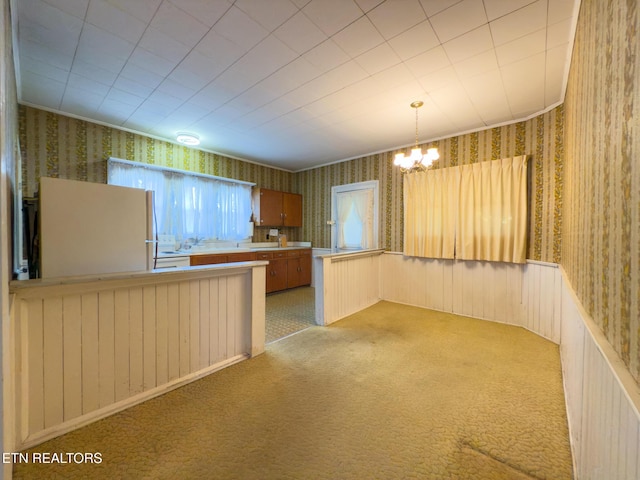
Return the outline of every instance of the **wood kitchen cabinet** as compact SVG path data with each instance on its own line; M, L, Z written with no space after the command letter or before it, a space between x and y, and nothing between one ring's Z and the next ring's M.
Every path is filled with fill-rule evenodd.
M256 260L256 253L252 252L238 252L240 253L218 254L210 254L190 255L190 266L215 264L235 262L251 261Z
M291 250L272 252L258 252L257 257L258 260L268 260L269 264L266 270L266 293L268 293L311 284L311 249L302 249L300 250Z
M261 188L253 188L254 217L255 226L263 226L276 227L280 226L291 227L298 227L302 226L302 195L293 193L272 190Z
M198 254L190 256L190 266L261 260L270 261L266 268L266 293L274 292L311 284L311 249L295 249L289 250L245 252L218 254Z
M300 286L311 284L311 250L293 250L288 252L287 265L287 288L294 288Z
M287 288L287 259L285 250L280 252L258 252L257 257L258 260L268 260L269 263L266 269L266 293L270 293L275 291L284 290Z

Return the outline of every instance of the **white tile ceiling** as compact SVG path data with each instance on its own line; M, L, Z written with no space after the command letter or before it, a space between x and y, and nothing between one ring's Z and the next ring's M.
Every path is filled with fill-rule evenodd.
M414 141L415 114L408 104L419 99L426 104L419 112L419 142L525 119L563 102L579 0L17 0L17 54L20 102L174 141L177 131L189 131L199 135L204 149L293 171L408 145Z

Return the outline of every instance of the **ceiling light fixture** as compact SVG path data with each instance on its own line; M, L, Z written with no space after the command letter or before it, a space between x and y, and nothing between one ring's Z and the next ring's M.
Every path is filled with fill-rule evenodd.
M196 146L200 144L200 140L198 135L186 132L179 132L176 138L177 142L189 146Z
M394 164L395 165L400 167L403 173L410 173L416 171L422 171L430 168L434 161L440 158L437 148L429 148L426 154L422 154L422 150L418 145L418 108L423 106L423 101L414 101L409 105L416 110L415 111L416 120L415 129L415 145L408 157L402 152L395 155Z

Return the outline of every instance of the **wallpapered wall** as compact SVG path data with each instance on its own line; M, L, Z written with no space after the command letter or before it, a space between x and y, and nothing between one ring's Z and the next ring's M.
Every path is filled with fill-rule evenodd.
M584 307L600 327L639 383L640 379L640 50L640 11L637 0L582 0L565 104L566 120L565 145L566 149L563 224L563 266Z
M529 155L530 181L530 236L527 258L558 263L561 258L561 247L560 236L562 225L561 209L563 184L562 180L563 162L563 108L559 107L547 113L526 121L442 140L422 145L423 149L432 146L438 147L440 156L437 167L447 167L521 155ZM298 187L304 198L304 237L312 238L315 247L330 247L330 227L325 222L330 219L330 186L370 180L379 180L381 218L379 235L381 246L393 251L402 251L403 239L402 198L402 174L392 164L396 151L369 156L298 173L297 177Z
M39 177L44 176L102 183L107 181L106 159L113 157L252 182L264 188L295 192L294 173L258 165L116 129L21 105L19 112L19 133L22 157L23 194L28 197L37 192ZM300 228L284 228L280 230L293 240L302 240ZM254 241L266 241L267 228L255 228Z
M262 187L303 193L303 229L281 229L291 239L311 242L314 247L330 248L330 228L326 222L330 217L331 186L370 180L380 180L380 245L392 251L402 251L403 233L402 202L402 174L392 164L395 151L382 153L301 172L295 174L209 153L28 107L20 107L20 134L23 163L24 195L31 196L36 190L40 175L106 183L106 160L109 156L254 182ZM530 235L528 258L559 263L561 256L560 233L562 222L561 212L563 153L563 108L559 107L547 113L526 121L442 140L424 146L438 146L441 157L437 166L446 167L520 155L528 155L530 166ZM265 241L268 229L257 228L254 241Z

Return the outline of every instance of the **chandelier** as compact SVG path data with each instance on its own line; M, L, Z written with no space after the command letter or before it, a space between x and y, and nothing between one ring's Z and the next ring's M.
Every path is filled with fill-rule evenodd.
M409 105L416 110L415 111L416 120L415 127L415 145L408 157L402 152L395 155L394 164L395 165L400 167L403 173L410 173L416 171L422 171L428 169L435 160L439 159L439 154L437 148L429 148L425 154L422 153L422 149L418 145L418 108L423 106L423 101L414 101Z

